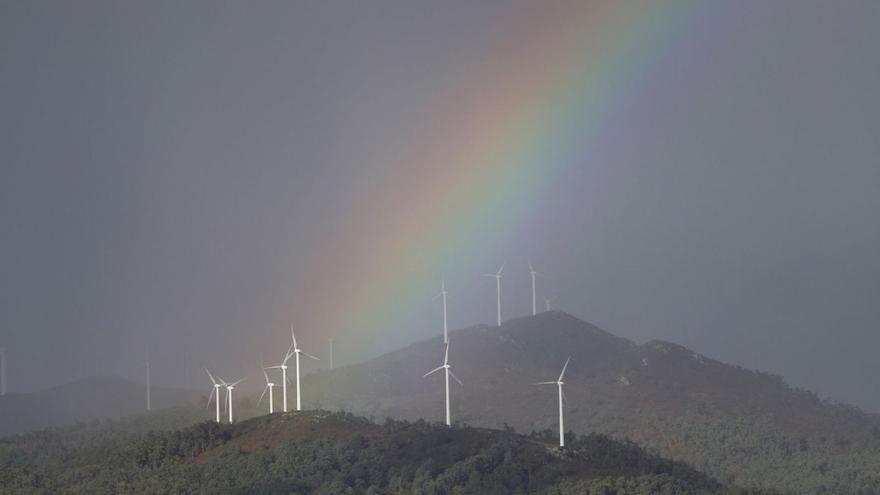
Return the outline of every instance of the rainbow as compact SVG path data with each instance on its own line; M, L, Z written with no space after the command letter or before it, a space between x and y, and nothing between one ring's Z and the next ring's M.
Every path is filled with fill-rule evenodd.
M303 275L302 289L283 310L308 332L343 333L365 343L400 320L399 307L425 304L425 280L435 280L444 269L463 257L490 225L494 236L503 237L514 231L530 209L529 201L521 201L526 190L530 198L547 190L569 168L587 162L604 123L646 79L648 74L702 9L696 2L621 1L533 2L512 29L511 42L478 67L451 100L435 102L434 124L411 142L410 150L391 164L392 174L377 185L366 187L338 236L329 236L313 254L309 272Z

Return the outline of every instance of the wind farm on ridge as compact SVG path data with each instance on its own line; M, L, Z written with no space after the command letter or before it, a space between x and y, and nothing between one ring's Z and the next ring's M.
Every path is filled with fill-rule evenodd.
M293 325L290 329L291 342L282 359L281 364L261 368L265 381L265 385L256 404L260 404L268 393L268 414L274 414L274 383L267 372L271 370L279 370L282 389L282 412L288 412L287 388L288 383L295 385L296 401L296 411L302 411L301 368L300 355L317 361L321 359L302 350L298 345ZM443 364L424 374L422 378L427 378L437 372L443 371L445 396L444 405L445 411L444 424L452 427L450 377L461 386L465 385L452 371L450 360L450 339L448 331L448 291L446 285L445 276L442 276L440 291L434 299L440 299L442 312ZM228 423L233 423L233 391L236 385L242 382L245 378L229 383L214 375L206 368L205 370L212 383L206 407L210 405L213 397L215 405L215 422L220 423L220 388L225 388L224 412L228 412ZM558 385L559 431L559 446L564 448L564 395L562 391L562 379L571 358L570 355L565 361L560 375L557 381L549 382L539 382L538 385L553 384ZM502 322L502 275L506 264L505 260L495 273L483 275L496 279L496 322L499 327ZM537 313L536 276L540 275L529 260L528 267L531 283L531 313L534 317ZM287 375L287 363L294 357L295 375L295 382L291 382ZM545 307L548 312L551 298L545 298ZM332 364L332 347L333 339L330 338L330 358ZM149 395L149 384L146 391Z

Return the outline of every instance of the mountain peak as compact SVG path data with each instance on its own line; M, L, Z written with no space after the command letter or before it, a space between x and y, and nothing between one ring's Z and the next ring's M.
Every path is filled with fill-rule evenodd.
M479 325L451 332L450 365L463 384L451 383L452 420L476 426L499 428L507 423L520 431L542 430L556 426L558 417L555 390L534 384L555 379L569 355L571 360L565 376L565 426L580 434L593 432L625 436L675 458L700 449L690 444L704 440L708 432L722 431L726 442L743 442L726 447L732 452L751 452L754 434L778 439L782 446L815 436L818 446L833 436L843 442L855 442L871 433L874 423L865 414L824 403L811 394L789 388L780 378L715 361L678 344L657 339L639 345L559 310L512 319L499 326ZM445 409L442 376L421 377L443 361L443 344L437 337L374 359L366 363L307 376L304 388L305 402L375 417L440 420ZM731 456L729 461L719 460L727 476L737 472L737 465L747 462L762 463L758 454L753 461ZM759 433L743 436L737 428ZM702 459L695 457L689 460L698 464Z

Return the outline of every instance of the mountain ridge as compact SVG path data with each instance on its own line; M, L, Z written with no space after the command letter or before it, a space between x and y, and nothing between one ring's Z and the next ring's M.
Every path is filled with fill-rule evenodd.
M848 491L847 470L850 465L865 466L854 477L880 491L880 426L876 417L849 406L824 401L812 393L789 386L778 376L717 361L675 343L654 340L641 344L617 336L559 310L505 321L501 326L477 325L450 332L450 365L465 385L451 384L453 421L478 427L501 428L509 424L521 432L557 428L556 391L533 384L556 379L567 356L573 356L565 377L567 401L565 412L566 428L580 434L599 433L633 440L674 459L683 460L720 479L748 486L757 486L770 477L777 488L806 487L819 479ZM440 335L356 365L306 375L303 381L303 404L350 411L367 417L440 420L443 408L443 378L421 376L442 363L444 348ZM804 475L804 465L816 457L821 457L830 466L812 478Z

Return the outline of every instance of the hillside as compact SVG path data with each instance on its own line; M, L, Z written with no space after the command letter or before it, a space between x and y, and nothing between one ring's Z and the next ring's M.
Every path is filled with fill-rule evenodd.
M512 320L499 327L480 325L451 333L450 363L464 385L452 384L453 420L474 426L498 428L508 424L521 431L556 428L556 395L553 387L534 386L536 382L556 379L566 356L573 356L566 378L566 428L580 434L596 432L630 440L686 462L723 481L748 486L770 486L810 493L880 493L880 428L876 419L853 408L826 403L813 394L788 387L780 378L714 361L676 344L658 341L637 345L564 313L555 311ZM440 419L443 409L443 385L440 373L424 379L421 375L442 363L443 345L439 337L385 355L365 363L307 376L304 382L304 402L310 406L345 410L377 418Z
M86 378L38 392L23 394L11 394L0 397L0 436L50 427L69 425L79 422L118 418L145 413L144 385L136 383L117 377L102 376ZM153 388L151 392L151 401L154 411L194 402L200 396L196 392L177 389Z
M573 356L566 377L566 429L581 435L597 433L620 439L629 439L668 458L679 460L728 485L774 488L812 494L880 494L880 423L876 417L846 406L824 402L811 393L788 387L780 378L711 360L676 344L654 341L640 345L613 335L560 311L507 321L500 328L482 325L451 332L450 360L454 371L465 385L452 384L452 412L454 421L473 427L501 429L509 425L520 431L557 431L555 388L533 384L555 379L566 356ZM386 418L439 421L443 412L443 375L421 376L442 363L443 343L437 338L408 346L364 363L305 376L303 396L305 407L347 411L380 420ZM149 430L172 430L212 418L212 413L202 405L191 405L104 425L91 424L34 435L64 436L66 448L76 450L77 442L94 446L92 431L113 432L114 439ZM90 400L101 411L120 402L112 387L93 388ZM265 404L256 408L256 397L241 396L235 409L240 420L265 414ZM135 395L124 400L139 414L142 387L122 381L120 387ZM0 413L19 421L35 419L0 408ZM90 397L74 388L57 397ZM72 415L82 421L89 417Z
M345 413L309 412L268 415L228 426L207 422L177 431L119 434L117 429L92 428L89 442L78 442L76 430L27 434L0 440L0 494L57 493L148 493L377 494L493 494L526 493L553 494L616 494L633 493L722 494L769 493L727 487L681 463L663 459L632 444L597 435L570 439L569 446L560 451L549 434L522 436L510 430L493 430L388 420L382 426Z

